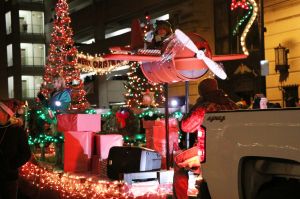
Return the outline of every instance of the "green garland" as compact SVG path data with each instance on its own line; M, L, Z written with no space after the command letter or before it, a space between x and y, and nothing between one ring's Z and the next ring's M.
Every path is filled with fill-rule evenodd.
M165 115L160 112L159 110L152 108L147 108L146 110L139 114L135 114L135 116L141 119L150 120L155 120L159 118L165 118ZM183 117L183 113L178 110L169 115L169 118L173 118L180 119ZM101 118L104 119L106 119L112 116L112 111L108 111L108 112L101 114Z
M28 140L29 145L33 145L37 144L41 145L42 143L43 145L51 143L62 143L64 142L64 138L61 134L61 136L53 136L42 134L41 133L38 137L34 138L33 137L29 135Z

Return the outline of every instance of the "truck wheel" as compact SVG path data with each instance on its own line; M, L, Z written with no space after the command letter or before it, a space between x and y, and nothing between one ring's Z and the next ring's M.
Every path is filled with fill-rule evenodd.
M285 183L275 184L268 184L268 186L266 186L260 191L259 192L257 197L255 198L258 199L299 199L300 197L300 183L298 182L283 182Z

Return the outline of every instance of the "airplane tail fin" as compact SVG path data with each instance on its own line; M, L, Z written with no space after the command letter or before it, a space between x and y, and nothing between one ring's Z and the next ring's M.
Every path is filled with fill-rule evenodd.
M134 19L133 21L132 19L131 28L131 49L134 49L143 48L144 44L143 34L142 29L140 25L140 21L138 19Z

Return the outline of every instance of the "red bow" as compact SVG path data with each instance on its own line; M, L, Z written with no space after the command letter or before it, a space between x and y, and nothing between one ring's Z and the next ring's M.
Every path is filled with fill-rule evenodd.
M122 128L123 128L127 125L126 124L125 120L129 117L129 113L128 112L120 111L122 112L117 112L116 115L117 121L120 123L121 127Z

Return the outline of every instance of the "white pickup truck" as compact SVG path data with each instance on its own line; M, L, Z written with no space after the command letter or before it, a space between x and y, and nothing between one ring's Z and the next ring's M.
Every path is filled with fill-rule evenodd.
M274 199L281 198L300 198L300 108L293 109L276 109L233 111L227 111L215 113L206 113L203 125L206 130L205 139L205 160L201 165L203 181L200 185L201 195L201 199L211 198L216 199L255 199L270 198Z

